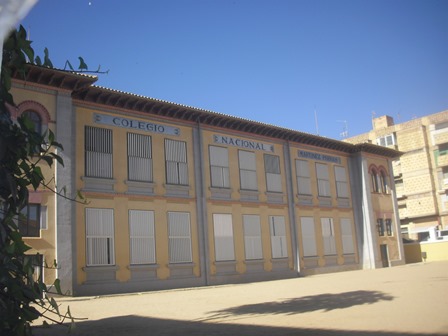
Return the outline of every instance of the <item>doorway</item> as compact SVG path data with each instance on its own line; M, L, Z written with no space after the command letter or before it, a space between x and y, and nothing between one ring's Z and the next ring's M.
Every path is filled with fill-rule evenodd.
M382 266L385 267L389 267L389 263L388 250L387 244L381 244L380 247L381 258L382 262Z

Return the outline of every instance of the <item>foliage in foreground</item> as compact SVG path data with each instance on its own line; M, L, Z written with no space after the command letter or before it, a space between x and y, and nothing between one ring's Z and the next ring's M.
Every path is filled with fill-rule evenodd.
M1 335L31 335L31 322L41 317L61 324L67 318L73 321L69 309L65 314L61 314L55 299L49 296L49 288L43 283L41 278L36 278L33 265L30 258L26 258L26 253L30 248L24 242L18 228L17 220L21 210L28 203L28 189L36 189L40 186L48 188L40 166L45 164L51 167L56 162L63 164L62 159L56 154L56 150L62 150L62 146L55 141L54 134L49 130L47 134L42 135L34 131L34 124L27 117L19 117L17 122L13 122L8 111L8 105L14 106L13 98L10 93L12 76L17 73L22 75L26 74L27 60L34 60L34 52L31 46L31 41L26 40L26 33L24 28L20 27L17 31L13 31L4 43L0 87L0 325ZM62 295L58 279L51 287L58 293ZM49 57L46 51L45 60Z

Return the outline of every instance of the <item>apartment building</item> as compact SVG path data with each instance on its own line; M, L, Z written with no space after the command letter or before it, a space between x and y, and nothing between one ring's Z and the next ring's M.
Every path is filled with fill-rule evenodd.
M74 295L92 295L278 279L318 273L402 265L404 258L391 163L402 154L397 150L368 143L352 144L196 108L113 90L93 85L98 78L30 65L27 79L14 79L12 92L18 107L10 110L14 118L25 112L32 115L36 124L52 129L65 149L59 154L65 163L44 171L56 190L64 190L66 196L74 196L79 190L88 202L74 202L43 188L31 193L28 206L31 230L22 229L26 242L33 248L30 253L39 253L48 265L56 258L58 265L57 269L44 269L45 282L60 278L63 289ZM378 180L377 190L371 190L371 179Z
M369 132L345 140L353 144L366 143L372 143L389 148L397 149L405 154L393 161L393 170L402 232L404 237L421 241L442 239L448 232L448 200L447 196L448 190L448 110L420 118L416 118L406 122L395 124L393 118L387 115L372 119L373 129Z

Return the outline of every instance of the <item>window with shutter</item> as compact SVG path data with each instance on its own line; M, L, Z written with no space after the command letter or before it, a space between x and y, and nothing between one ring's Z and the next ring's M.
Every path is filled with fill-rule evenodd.
M85 161L86 169L85 173L87 177L108 178L112 178L112 160L113 156L112 145L112 130L101 128L86 126L85 129Z
M186 150L186 142L167 139L165 139L165 148L166 170L166 182L169 184L188 185L187 155Z
M87 249L86 253L87 261L87 266L114 265L115 262L114 257L114 216L113 209L106 209L86 208L86 245Z
M296 160L296 172L298 188L298 194L303 195L312 195L311 183L309 166L309 162L304 160Z
M168 219L169 241L169 257L170 263L183 263L192 262L191 238L190 221L190 214L182 212L168 212Z
M326 164L316 163L316 170L318 186L318 192L319 196L330 197L331 195L330 191L330 187L329 174L328 167Z
M335 255L336 253L335 235L334 230L334 226L333 219L331 218L321 218L322 235L323 239L324 249L324 254L327 255Z
M257 259L263 259L262 250L261 234L260 221L260 217L256 215L243 215L244 238L245 244L245 252L246 260Z
M144 135L131 133L127 133L127 144L128 166L128 179L132 181L152 182L153 178L152 160L151 137Z
M280 163L279 156L267 154L264 155L265 171L266 175L267 191L276 192L281 192L282 188L280 168Z
M232 218L230 214L214 214L213 216L215 251L215 261L230 261L235 260L233 235Z
M316 241L314 222L314 217L301 217L301 224L302 240L302 244L305 257L312 256L317 256Z
M273 259L278 258L285 258L288 256L287 249L286 233L285 220L283 216L269 216L270 231L271 237L271 241L272 257Z
M246 151L239 150L238 155L239 153L239 159L240 179L241 189L246 190L258 190L257 182L256 167L255 153Z
M155 243L154 220L154 211L134 210L129 210L130 246L130 252L131 264L135 265L138 264L155 264Z
M219 188L230 188L229 169L228 149L226 148L214 146L209 147L210 158L211 180L211 186Z

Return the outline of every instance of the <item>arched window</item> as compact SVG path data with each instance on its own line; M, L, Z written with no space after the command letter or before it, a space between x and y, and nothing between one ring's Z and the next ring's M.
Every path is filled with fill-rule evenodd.
M28 110L22 114L28 117L30 119L34 126L34 131L35 131L40 134L42 134L42 120L40 115L36 111Z
M378 193L380 189L380 180L377 169L373 167L370 170L371 177L372 191Z
M383 193L389 193L389 185L388 176L384 170L381 170L380 172L381 184L381 188Z

